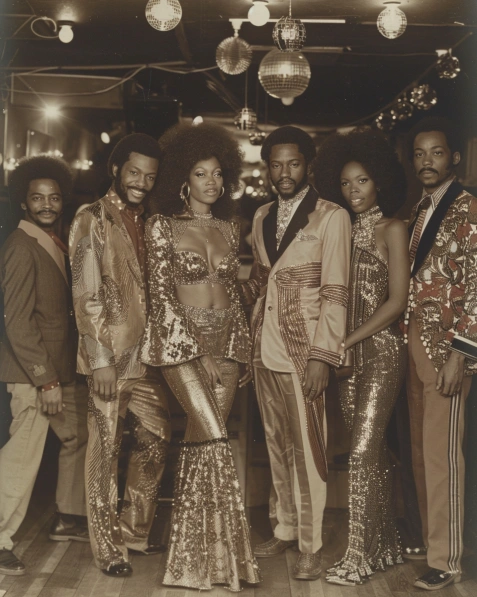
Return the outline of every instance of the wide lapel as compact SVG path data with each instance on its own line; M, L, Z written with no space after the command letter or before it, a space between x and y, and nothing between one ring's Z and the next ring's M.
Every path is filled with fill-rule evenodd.
M262 227L263 225L263 235L264 245L272 268L277 260L277 248L276 239L277 223L278 201L274 201L271 206L268 213L263 220Z
M123 221L119 207L107 196L106 197L105 206L111 217L115 225L119 228L126 245L127 260L138 283L142 283L142 275L135 249L132 240Z
M449 187L447 191L440 201L437 207L434 211L421 237L416 253L414 264L411 275L415 276L432 248L440 226L448 210L456 198L461 194L464 189L459 183L453 182Z
M310 185L310 188L306 195L301 202L289 223L284 234L277 253L277 260L281 257L290 244L294 239L299 230L304 228L309 223L308 215L316 209L316 204L319 196L316 190Z

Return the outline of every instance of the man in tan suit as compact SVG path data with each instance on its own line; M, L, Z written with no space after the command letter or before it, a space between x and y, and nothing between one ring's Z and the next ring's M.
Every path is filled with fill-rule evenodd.
M85 383L75 383L75 357L77 342L67 268L67 249L55 233L55 227L71 189L72 177L67 165L58 159L46 156L37 156L23 161L11 175L10 188L11 197L24 211L24 218L5 243L0 253L0 282L4 306L5 327L0 346L0 380L5 381L12 396L11 407L13 419L10 429L10 438L0 451L0 574L20 575L25 573L25 566L13 553L12 537L24 519L40 464L49 424L61 441L56 499L58 510L50 532L51 539L89 541L86 520L84 466L87 438L86 412L87 392Z
M159 163L160 152L157 142L147 134L133 134L122 138L111 154L108 167L113 183L106 196L80 212L73 222L70 233L70 248L73 282L73 297L80 336L77 365L79 372L87 375L90 393L88 409L89 440L86 461L88 520L93 553L97 566L107 575L117 577L130 575L133 571L128 561L128 549L147 554L158 553L163 547L149 545L148 538L154 517L170 434L169 415L167 401L156 374L140 362L138 355L146 321L146 293L144 227L142 202L153 188ZM123 427L127 416L130 425L132 441L124 500L120 517L117 511L117 465Z
M343 352L341 345L345 336L351 232L349 217L345 210L320 198L308 181L308 174L315 155L315 146L309 135L297 128L288 126L277 129L269 135L262 148L262 157L267 163L272 181L279 193L278 200L259 208L254 219L252 237L255 261L249 287L252 293L260 294L252 315L253 363L255 383L270 457L273 487L270 503L270 516L278 522L271 540L255 547L255 557L272 557L298 541L300 554L294 570L294 578L310 580L317 579L321 571L322 519L326 496L326 427L324 411L324 391L327 386L330 367L339 367Z

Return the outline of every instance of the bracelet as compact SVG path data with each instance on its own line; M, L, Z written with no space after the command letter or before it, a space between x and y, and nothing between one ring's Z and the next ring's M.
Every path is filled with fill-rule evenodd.
M44 392L51 390L60 386L60 382L58 379L54 381L47 384L42 385L41 387L41 391Z

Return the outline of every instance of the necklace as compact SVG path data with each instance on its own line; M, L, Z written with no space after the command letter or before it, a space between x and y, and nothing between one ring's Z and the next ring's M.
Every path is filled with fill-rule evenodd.
M199 212L190 207L190 209L194 217L195 218L205 220L209 220L213 218L213 216L211 212L205 213Z

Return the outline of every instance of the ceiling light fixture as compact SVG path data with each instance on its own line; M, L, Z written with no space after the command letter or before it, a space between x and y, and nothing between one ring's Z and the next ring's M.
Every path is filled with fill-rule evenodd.
M231 20L234 31L234 36L224 39L217 48L216 53L216 62L220 69L227 74L232 75L237 75L246 71L250 65L252 60L252 51L251 47L246 41L239 37L239 32L242 21L238 20Z
M58 35L59 39L62 43L69 43L73 40L74 36L73 28L73 23L66 21L58 21L59 31Z
M291 0L289 2L289 15L281 18L274 27L272 35L273 40L278 49L285 52L300 51L303 47L306 40L306 31L304 25L300 19L294 19L292 16Z
M182 8L178 0L149 0L146 6L145 12L148 23L154 28L160 31L168 31L174 29L180 21L182 16Z
M48 105L43 108L44 115L48 118L55 118L59 117L61 113L60 109L56 106L50 105Z
M385 37L389 39L394 39L402 35L406 29L407 25L407 19L405 14L399 7L401 2L392 0L394 1L383 2L386 7L378 16L377 21L377 27L380 33Z
M258 26L262 26L266 24L270 18L270 14L269 10L267 6L269 0L252 0L253 4L248 13L248 18L253 25Z
M311 76L311 71L309 63L303 54L299 52L282 52L278 49L274 49L265 55L260 64L258 74L260 82L267 93L273 97L282 99L285 98L293 98L299 96L307 89Z

